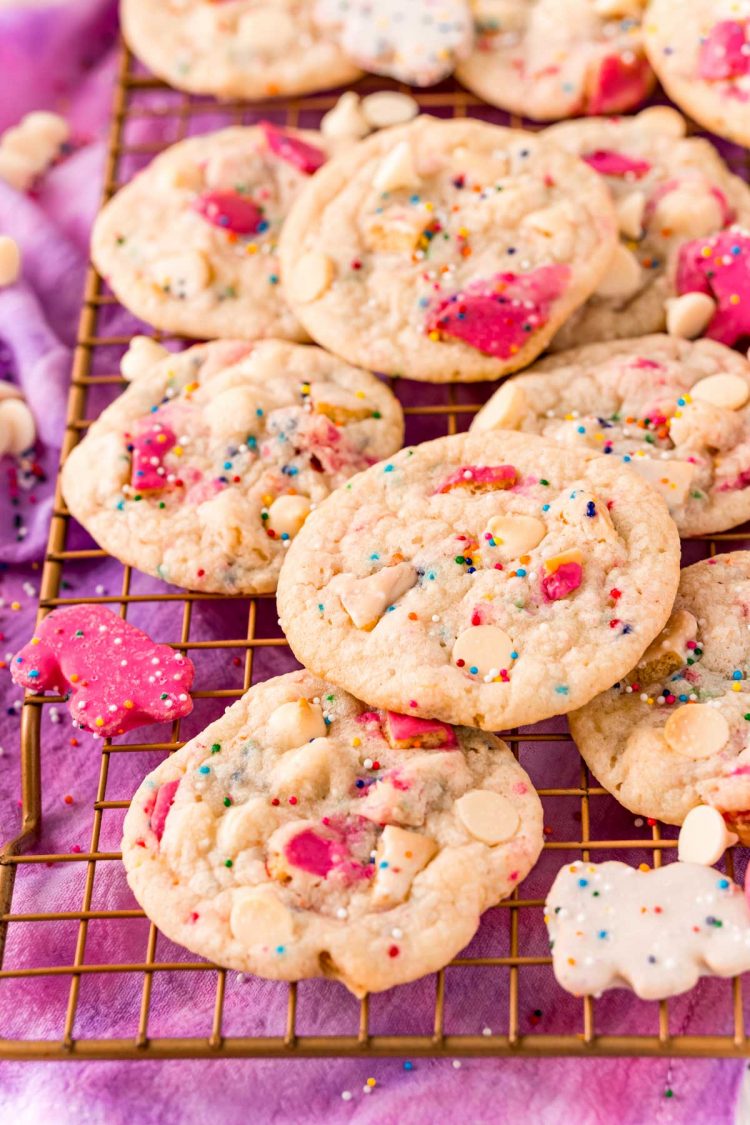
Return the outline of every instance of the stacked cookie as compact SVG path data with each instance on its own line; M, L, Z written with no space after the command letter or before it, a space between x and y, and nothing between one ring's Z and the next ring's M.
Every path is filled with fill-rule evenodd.
M110 554L169 583L219 594L277 593L281 625L303 671L257 685L220 719L145 779L126 818L123 854L131 886L146 911L170 937L226 966L284 980L323 974L362 995L444 966L471 939L483 911L514 890L542 851L541 805L529 779L495 732L566 714L582 753L603 784L632 810L678 823L700 802L722 811L740 837L748 839L744 718L746 555L736 552L679 572L680 536L725 531L750 516L750 364L730 347L748 331L750 193L707 141L689 138L679 113L663 106L626 118L591 117L533 133L466 119L413 118L404 101L383 103L370 120L350 91L320 134L262 123L189 139L166 151L106 206L93 231L93 258L122 304L159 329L210 341L176 354L139 337L123 363L131 386L92 426L65 466L62 485L70 511ZM494 103L541 118L627 109L641 101L653 82L640 41L653 33L640 3L474 3L450 2L390 5L352 4L152 3L125 0L125 34L154 69L187 88L241 96L285 94L350 80L359 67L423 84L452 70ZM502 379L467 432L402 449L403 415L393 391L373 373L440 384ZM571 892L562 879L552 910L561 925ZM605 977L571 975L565 986L594 991ZM716 957L717 972L737 968L737 959ZM402 122L366 137L371 125Z

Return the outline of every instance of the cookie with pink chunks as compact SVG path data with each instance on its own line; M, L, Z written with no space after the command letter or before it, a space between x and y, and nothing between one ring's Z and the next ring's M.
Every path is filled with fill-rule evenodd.
M256 100L309 93L347 84L357 79L360 72L341 49L333 36L320 27L314 18L315 0L233 0L219 4L210 0L123 0L120 11L123 33L134 54L156 74L174 88L220 97Z
M535 435L507 432L462 433L408 449L355 477L313 513L288 552L279 581L278 602L282 626L297 658L314 672L381 707L410 715L498 731L533 722L579 707L630 670L669 617L679 577L679 539L664 502L651 485L610 458L543 440Z
M193 707L190 691L195 669L189 658L164 644L155 644L148 635L103 606L77 605L55 609L41 621L32 640L12 658L11 669L13 681L33 692L55 691L67 697L68 708L76 726L108 739L149 723L171 721L189 714Z
M707 311L695 315L673 300L682 292L679 267L686 249L698 240L719 238L733 222L750 224L750 188L737 176L732 174L715 148L704 138L686 136L686 120L676 111L664 105L647 109L632 117L599 118L563 123L547 129L543 135L579 157L603 177L615 202L621 241L604 277L591 297L562 327L553 341L553 349L568 348L594 341L627 338L668 328L671 333L685 337L699 336L711 317L711 301L703 302ZM702 292L710 292L703 278L695 287Z
M747 622L750 615L750 551L734 551L684 568L673 612L666 626L635 667L618 684L570 716L571 731L583 758L599 782L633 813L680 825L692 808L702 804L712 805L722 813L729 829L746 841L750 840L750 733L747 670L750 647Z
M603 276L616 245L615 220L607 188L593 170L536 136L474 120L439 120L424 115L402 127L387 130L338 155L315 175L290 212L281 239L282 275L286 294L296 314L317 342L352 362L389 374L436 382L487 380L524 366L543 350L561 324L587 298Z
M316 132L283 129L266 121L254 127L235 127L181 141L159 155L106 205L93 225L92 254L96 266L122 304L141 319L165 331L198 338L231 337L253 339L273 336L300 342L308 338L282 296L277 246L280 230L294 199L326 159L324 138Z
M491 104L519 116L545 121L591 114L623 113L643 103L656 81L644 53L642 21L646 0L472 0L476 35L474 52L458 67L457 76L466 87Z
M227 594L273 592L285 551L313 508L351 476L400 448L403 435L403 413L389 387L369 373L352 367L317 348L270 340L253 344L241 341L217 341L163 358L141 375L93 424L63 466L62 487L70 511L104 549L123 562L166 581L189 588Z
M651 0L644 24L646 49L652 66L669 97L686 113L705 128L743 145L750 143L750 7L745 0Z
M750 229L734 226L709 238L702 238L686 243L680 248L675 275L675 286L680 295L698 293L707 295L714 301L714 311L705 328L705 335L729 346L750 339Z
M149 775L134 796L124 824L123 857L130 885L140 905L167 937L224 966L274 979L325 977L339 981L358 996L412 980L443 967L472 939L484 910L496 905L521 883L542 850L542 807L529 779L506 745L488 733L377 711L303 670L258 684L219 719Z
M685 861L646 870L615 861L594 864L579 861L559 869L544 908L555 977L562 988L576 996L597 996L612 988L630 988L643 1000L660 1000L689 991L703 976L732 977L750 970L750 908L742 889L715 868Z
M750 520L750 364L744 356L710 339L690 341L661 334L629 340L592 344L554 354L503 383L472 421L472 431L511 430L538 434L560 445L592 449L608 456L640 474L661 493L683 537L727 530Z

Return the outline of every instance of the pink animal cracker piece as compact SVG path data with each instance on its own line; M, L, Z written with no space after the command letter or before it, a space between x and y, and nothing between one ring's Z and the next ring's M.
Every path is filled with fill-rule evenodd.
M684 244L680 249L676 275L676 288L680 295L690 292L704 293L712 297L717 304L717 308L705 332L706 336L730 346L750 334L750 234L736 226L708 238L697 239Z
M259 126L263 132L269 148L282 159L307 175L312 175L326 162L326 154L320 149L304 141L267 121L261 121Z
M212 224L235 234L247 234L259 232L264 221L263 211L250 198L235 191L206 191L196 199L194 206L196 211Z
M556 981L574 996L598 996L607 989L629 987L642 999L657 1000L680 994L692 988L702 976L731 977L750 969L750 906L741 888L713 867L691 862L676 862L652 869L640 869L615 861L596 864L579 862L564 866L557 874L547 899L545 911Z
M652 78L649 64L643 56L634 55L630 60L621 55L611 55L604 58L593 81L586 108L586 112L591 115L603 115L621 113L640 103L648 94L652 85Z
M177 443L177 437L171 429L162 423L156 423L149 426L138 434L128 444L128 449L131 453L131 485L139 492L150 492L163 490L167 485L167 473L163 463L166 455Z
M580 587L583 575L582 566L576 562L569 562L561 564L553 573L545 575L541 581L542 592L546 601L557 601L566 597Z
M487 466L479 466L467 465L459 468L449 475L435 490L435 494L444 494L459 488L466 488L474 490L491 489L505 490L513 487L518 482L518 471L513 465Z
M733 78L747 74L750 70L750 55L747 48L748 42L747 34L748 28L747 22L732 20L722 20L715 24L706 37L702 40L698 60L698 74L700 78L711 81Z
M285 855L290 864L320 878L325 878L334 867L336 862L334 855L340 847L339 843L333 839L324 837L308 829L300 832L293 836L286 846Z
M468 285L464 290L441 301L429 314L426 325L427 333L459 339L481 352L505 360L520 351L532 334L548 322L553 304L563 293L570 275L570 267L563 265L541 266L527 274L502 273L490 280L480 279Z
M448 724L435 720L423 719L391 711L387 713L387 723L386 728L389 740L392 746L399 749L439 749L443 750L456 749L458 745L454 728Z
M154 802L149 821L150 827L160 842L162 838L168 814L172 806L180 783L180 779L175 779L160 786L156 792Z
M624 154L609 150L599 149L582 155L582 159L591 167L601 175L639 179L648 174L652 166L650 162L629 157Z
M68 708L77 725L103 737L112 737L149 723L172 720L190 714L193 706L189 692L193 682L194 667L190 659L166 645L154 643L145 633L102 606L71 606L55 610L43 619L31 641L13 657L12 674L14 682L30 690L69 692Z

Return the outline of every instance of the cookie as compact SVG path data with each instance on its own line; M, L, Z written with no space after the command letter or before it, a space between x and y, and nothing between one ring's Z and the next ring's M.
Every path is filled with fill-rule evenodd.
M473 21L468 0L380 0L374 5L371 0L317 0L314 16L323 30L335 36L345 54L364 70L392 77L409 85L430 86L447 77L460 59L467 57L472 48L474 36Z
M33 639L12 658L11 671L13 682L35 692L56 691L66 696L68 709L76 725L101 737L112 737L153 722L171 721L189 714L193 707L190 691L194 675L194 666L188 657L164 644L155 644L148 635L101 605L77 605L55 609L40 622Z
M750 222L750 188L738 177L731 173L714 147L703 138L685 136L686 122L680 114L667 106L657 106L627 118L602 118L564 123L547 129L543 135L583 160L604 177L615 201L620 231L620 244L598 289L558 332L552 347L564 348L597 340L611 340L662 330L667 322L665 303L683 290L674 274L684 245L717 233L735 221ZM698 335L706 322L681 327L676 321L670 330L682 335Z
M750 4L745 0L651 0L644 23L645 46L652 66L669 97L685 112L706 128L743 145L750 145L750 116L747 109L750 96Z
M667 626L626 678L570 717L571 731L582 756L598 781L632 812L679 825L694 806L705 803L718 807L731 829L750 842L750 731L746 673L750 643L747 620L750 609L750 552L738 551L700 562L683 569L674 609Z
M646 0L472 0L476 26L476 46L470 57L458 67L457 76L466 87L486 101L506 111L537 120L553 120L585 114L609 114L623 112L640 104L649 95L655 80L643 50L642 18Z
M704 976L731 977L750 970L750 909L741 888L713 868L680 862L653 869L634 868L623 863L612 861L596 864L577 862L560 869L546 901L545 915L553 954L553 968L558 984L575 996L598 996L609 989L629 987L643 1000L659 1000L688 991Z
M378 712L307 672L299 671L256 685L217 721L151 773L136 792L124 823L123 857L130 886L145 912L169 938L226 967L274 979L326 977L338 980L358 996L406 982L443 967L472 939L483 911L511 893L533 866L542 848L542 808L528 777L503 742L479 731Z
M294 198L325 159L322 137L318 133L283 130L267 123L256 127L235 127L182 141L163 152L104 207L94 223L91 253L96 266L121 303L139 318L163 330L191 337L278 337L299 341L308 339L286 302L281 291L276 247L280 229Z
M63 493L71 513L109 554L140 570L187 588L228 594L273 592L283 555L312 508L350 476L399 448L403 433L403 412L389 389L371 374L351 367L319 349L277 341L222 341L198 346L164 360L140 377L95 421L67 459L62 474Z
M221 97L255 99L308 93L353 82L360 73L331 36L321 30L313 16L315 0L236 0L218 3L207 0L123 0L120 8L123 33L133 53L157 75L176 88Z
M711 340L689 341L656 334L634 340L586 345L542 360L527 371L503 383L474 419L471 430L511 429L538 434L561 445L593 449L631 467L661 493L683 537L730 529L750 519L750 364L745 357Z
M295 656L310 669L381 707L495 731L534 722L577 707L630 669L667 620L678 583L679 541L663 500L648 484L615 461L588 451L561 448L534 435L507 432L456 435L409 448L351 480L312 515L286 556L277 598L282 624Z
M535 136L467 119L441 120L423 116L403 127L384 131L337 155L308 185L289 214L281 239L282 274L289 302L315 340L346 359L384 373L437 382L491 379L527 364L544 348L560 325L585 300L602 277L615 247L614 214L605 184L581 162Z

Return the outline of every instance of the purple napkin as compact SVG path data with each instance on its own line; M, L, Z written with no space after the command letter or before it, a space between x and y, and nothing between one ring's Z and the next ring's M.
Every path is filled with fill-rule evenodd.
M404 1125L437 1121L556 1123L574 1114L579 1123L731 1122L743 1065L736 1062L647 1060L414 1060L88 1062L0 1064L0 1118L24 1122L160 1123L361 1121ZM35 412L40 438L37 455L20 474L7 458L0 467L0 599L0 657L20 647L31 634L61 433L84 271L88 227L98 201L112 76L113 3L108 0L70 0L45 6L0 8L0 130L33 108L55 108L67 114L75 132L74 153L49 173L33 200L0 183L0 231L11 233L23 248L23 276L17 285L0 291L0 376L19 383ZM73 729L64 706L43 713L44 851L88 851L101 760L92 737ZM0 981L0 1034L6 1037L61 1039L69 991L69 977ZM446 1032L458 1034L507 1031L508 971L454 969L447 972ZM135 1035L143 979L124 973L83 976L73 1035L83 1038ZM148 1032L154 1036L208 1034L215 995L215 972L193 972L155 977ZM282 1034L286 1015L286 987L228 973L224 1032L229 1035ZM549 970L531 966L520 971L519 1006L522 1033L559 1033L582 1028L582 1006L557 988ZM14 911L81 909L87 865L22 866L15 885ZM10 925L4 967L71 964L79 924L64 921ZM0 833L7 839L18 829L20 694L3 669L6 704L0 716ZM435 980L426 980L371 999L371 1031L430 1034ZM299 986L299 1033L356 1033L358 1006L339 985L308 981ZM670 1029L695 1034L731 1027L727 986L708 981L670 1005ZM85 963L140 961L146 954L148 924L140 919L89 923ZM610 1033L656 1033L655 1007L641 1005L627 993L612 993L597 1006L598 1026ZM579 762L570 746L538 745L521 759L537 784L577 785ZM127 800L160 753L112 753L106 799ZM198 688L239 687L242 682L241 652L202 651L196 656ZM119 593L120 569L113 563L83 562L66 568L74 596ZM119 862L98 863L92 909L134 908ZM197 603L191 639L236 635L237 603ZM135 606L129 617L158 640L173 639L179 629L180 605ZM489 955L508 948L510 911L502 908L489 914L469 950ZM592 802L592 817L606 817L607 832L616 838L634 835L633 818L609 799ZM542 896L565 853L548 853L523 888L526 897ZM104 852L118 850L123 809L106 809L98 845ZM574 840L580 831L576 798L555 808L554 830ZM255 680L293 667L289 655L261 649L256 656ZM524 950L547 952L539 910L523 916ZM188 738L221 712L221 702L200 699L182 734ZM156 958L195 960L160 937ZM260 628L274 634L273 603L261 603ZM138 594L164 589L158 583L135 576ZM116 331L135 331L135 322L117 312ZM410 440L434 435L417 428ZM406 391L418 400L431 390ZM364 1093L368 1077L377 1084Z

